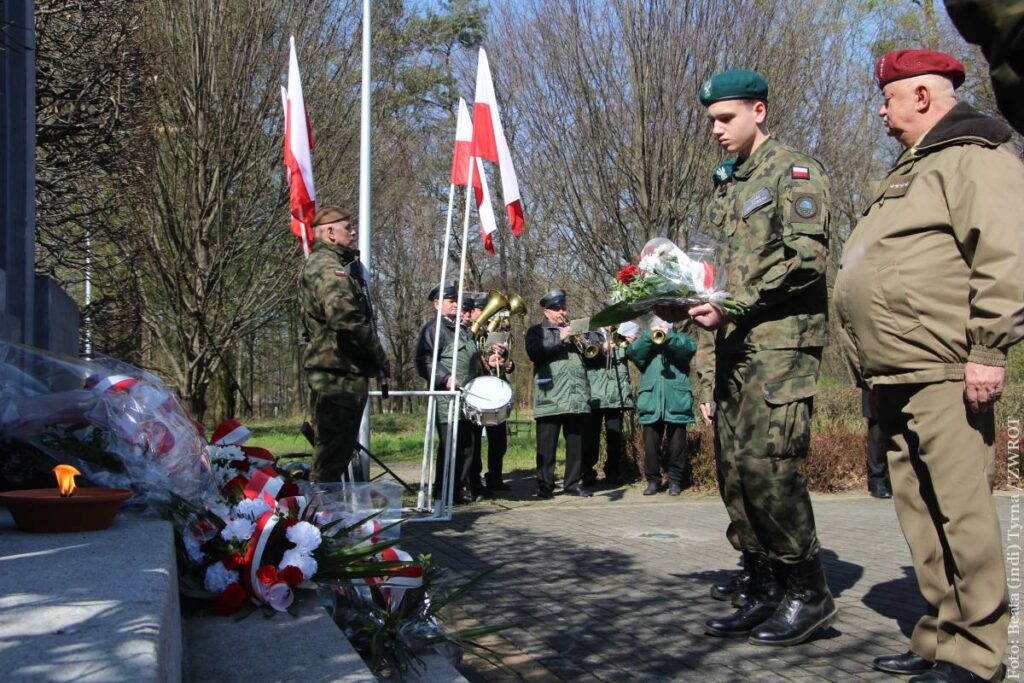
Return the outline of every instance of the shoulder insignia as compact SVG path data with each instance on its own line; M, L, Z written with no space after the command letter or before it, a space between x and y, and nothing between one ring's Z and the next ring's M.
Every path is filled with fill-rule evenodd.
M803 166L799 166L793 165L791 171L791 177L795 179L810 180L810 171L808 167Z
M334 274L339 277L345 278L349 277L347 271L343 270L336 270L335 269Z
M907 194L916 174L908 174L906 175L898 175L888 180L883 194L884 198L897 198L902 197Z
M766 187L760 190L746 200L743 205L742 210L742 216L744 219L757 210L771 203L773 199L773 195L770 189Z
M793 209L798 216L805 219L813 218L819 211L818 201L814 195L803 194L794 197L793 204Z

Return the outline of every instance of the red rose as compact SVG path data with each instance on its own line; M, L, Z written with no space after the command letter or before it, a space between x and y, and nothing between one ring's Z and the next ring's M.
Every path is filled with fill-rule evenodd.
M257 577L261 583L268 586L278 582L278 572L275 566L267 564L260 567L257 571Z
M244 564L244 557L239 553L233 553L222 558L222 562L227 569L232 571L236 570Z
M618 273L617 278L622 284L627 285L631 284L633 280L638 276L639 270L636 265L630 263L623 267Z
M278 579L286 583L293 588L303 581L303 575L301 570L297 567L293 565L289 565L278 572Z
M247 596L246 590L237 582L233 582L228 584L220 598L214 604L214 613L225 616L232 614L238 610Z
M291 480L287 480L282 486L278 494L278 498L280 499L288 497L298 496L300 492L296 483Z

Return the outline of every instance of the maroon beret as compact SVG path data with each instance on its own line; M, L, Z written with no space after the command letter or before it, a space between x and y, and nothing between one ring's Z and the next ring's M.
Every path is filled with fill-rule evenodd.
M947 54L935 51L915 49L913 50L900 50L887 53L880 58L875 67L875 77L880 88L894 81L927 74L933 74L945 77L952 81L954 88L958 87L965 81L965 68L959 61Z

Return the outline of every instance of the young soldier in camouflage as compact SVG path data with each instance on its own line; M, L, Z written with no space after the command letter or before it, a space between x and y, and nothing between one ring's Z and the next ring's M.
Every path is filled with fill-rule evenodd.
M300 278L300 305L308 342L304 351L303 364L312 393L316 434L311 481L338 481L346 471L351 460L368 394L369 378L390 376L390 366L373 326L373 314L368 294L365 273L355 248L357 231L350 221L350 213L338 206L327 206L318 211L313 222L315 233L313 249L302 270Z
M703 84L699 95L713 123L713 133L721 146L738 157L723 221L721 263L727 274L726 288L745 308L744 314L733 318L709 303L692 308L689 315L702 327L716 331L715 425L723 497L754 580L749 601L733 615L706 620L707 632L717 636L746 636L757 645L789 645L800 643L833 622L837 613L821 565L813 513L799 465L807 455L810 437L810 414L826 332L827 303L824 273L827 253L829 182L818 162L768 137L766 126L767 83L759 73L740 70L718 74Z

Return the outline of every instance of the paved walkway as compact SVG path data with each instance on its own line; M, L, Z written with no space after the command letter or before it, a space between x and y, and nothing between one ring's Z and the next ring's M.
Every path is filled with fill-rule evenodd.
M486 641L500 654L505 670L471 657L461 667L471 681L849 681L907 680L873 671L869 663L874 656L906 651L911 628L925 607L916 587L908 553L890 501L879 501L866 496L816 497L814 502L825 567L841 613L836 627L814 641L792 648L767 648L704 636L702 624L706 616L730 611L726 604L709 599L709 584L736 566L737 555L724 540L727 517L719 500L706 497L642 497L637 487L602 491L592 499L557 498L549 502L518 500L489 502L458 509L452 524L405 524L403 548L432 554L442 563L465 577L493 566L502 567L460 603L458 627L511 621L515 626ZM1004 495L997 502L1005 530L1014 502Z

